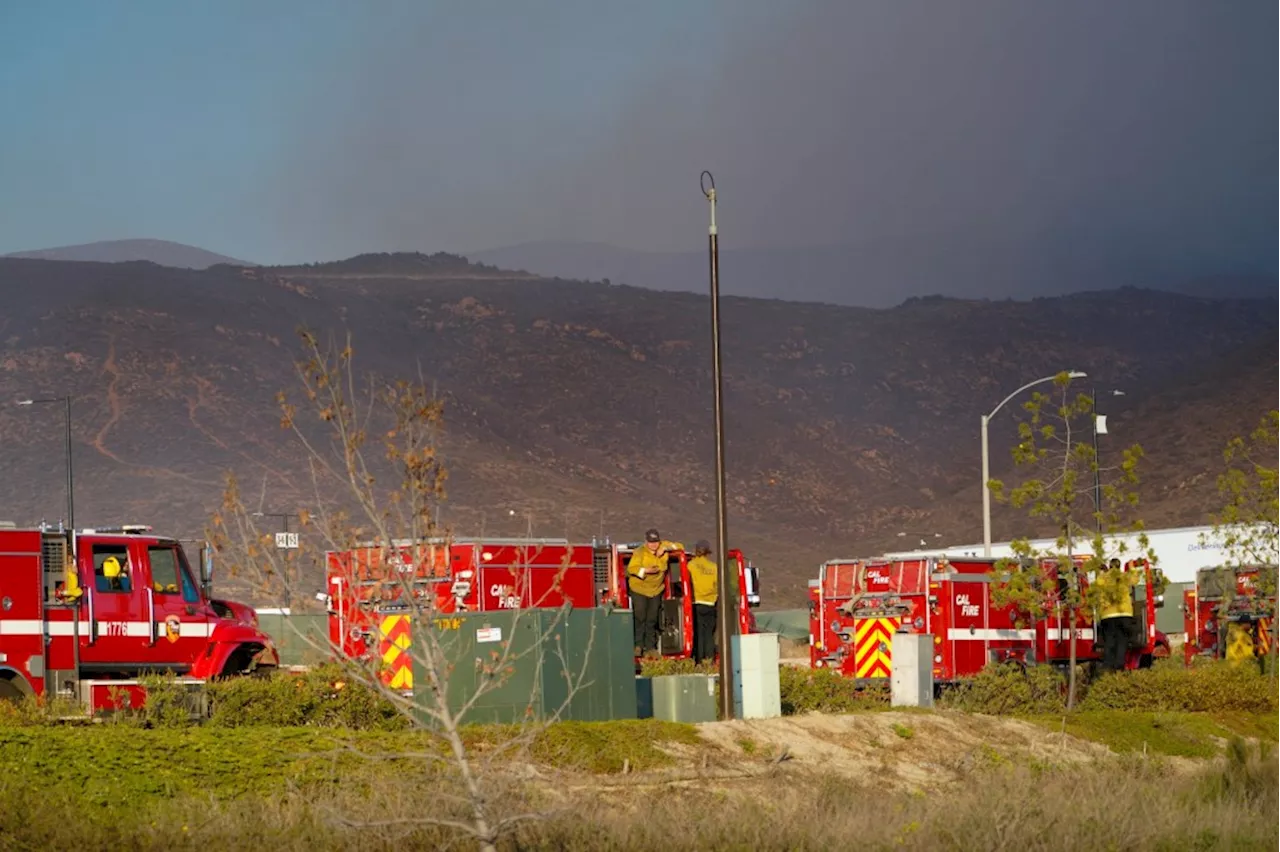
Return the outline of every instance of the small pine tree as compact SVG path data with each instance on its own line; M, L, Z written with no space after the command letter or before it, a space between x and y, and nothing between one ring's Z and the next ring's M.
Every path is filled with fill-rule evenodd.
M1025 416L1018 424L1019 441L1012 451L1015 464L1028 475L1021 483L1010 488L996 478L987 483L997 501L1025 510L1032 522L1052 526L1057 536L1051 545L1036 549L1026 537L1012 541L1013 558L998 560L994 570L993 602L998 606L1013 604L1016 611L1037 619L1048 615L1051 600L1066 611L1066 623L1074 630L1079 611L1096 608L1103 586L1093 582L1085 592L1082 575L1120 570L1107 567L1110 561L1145 558L1154 566L1156 557L1142 531L1144 524L1136 518L1138 467L1144 453L1137 443L1122 450L1119 464L1102 469L1093 445L1094 405L1091 395L1071 393L1071 378L1065 371L1055 378L1052 393L1037 392L1023 406ZM1073 709L1076 699L1076 641L1069 642L1068 709ZM1045 583L1047 573L1056 573L1058 591L1054 595ZM1130 543L1128 533L1137 533L1137 548ZM1148 590L1148 594L1159 594L1162 588ZM1053 565L1054 572L1046 572L1045 565Z
M1280 410L1273 409L1265 413L1248 437L1235 437L1227 443L1223 453L1226 469L1217 479L1218 490L1224 501L1223 509L1213 515L1213 531L1201 537L1202 544L1215 543L1224 551L1230 580L1223 584L1227 592L1221 604L1221 615L1230 606L1235 587L1235 569L1247 566L1261 567L1256 583L1260 607L1273 633L1276 610L1277 582L1276 566L1280 559L1280 543L1277 538L1280 527L1280 480L1278 474ZM1277 644L1273 635L1270 649L1271 661L1268 667L1273 673L1277 671Z

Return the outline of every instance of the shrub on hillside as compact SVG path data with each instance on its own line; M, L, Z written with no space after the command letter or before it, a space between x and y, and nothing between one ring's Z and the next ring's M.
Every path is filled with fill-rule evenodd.
M887 708L889 704L889 691L887 686L862 686L830 669L816 669L782 666L779 673L782 715L792 715L810 712L836 713Z
M977 674L943 691L939 706L971 712L998 715L1050 713L1062 712L1065 708L1065 680L1059 672L1050 666L1029 666L1025 668L1009 663L991 664Z
M645 677L698 674L709 675L717 675L719 670L716 661L706 661L699 664L688 658L677 659L661 658L663 659L646 659L641 661L641 675Z
M392 730L408 727L409 722L387 699L373 688L346 675L339 666L328 664L300 673L278 672L263 678L245 677L210 683L211 724L226 727L258 725L271 726L309 726L335 728Z
M1220 663L1212 663L1188 669L1175 665L1158 666L1151 669L1102 675L1091 685L1080 706L1082 710L1098 709L1138 710L1156 712L1184 711L1191 712L1214 712L1235 711L1264 712L1277 710L1277 683L1275 678L1260 674L1256 668Z

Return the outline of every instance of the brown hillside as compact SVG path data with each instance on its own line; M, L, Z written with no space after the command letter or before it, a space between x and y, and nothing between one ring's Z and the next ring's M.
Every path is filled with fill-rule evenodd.
M222 471L232 469L264 490L267 511L291 508L308 492L298 457L279 427L274 392L294 387L295 327L353 333L359 367L393 377L427 374L448 399L449 498L442 517L459 533L535 534L632 538L652 522L684 539L710 534L714 526L708 307L700 296L508 274L446 255L377 255L318 267L182 270L149 265L0 260L0 398L75 393L77 520L83 524L133 519L195 535L218 501ZM1147 406L1138 421L1168 444L1165 452L1150 444L1153 515L1188 521L1212 499L1212 476L1222 442L1257 419L1254 407L1276 398L1276 314L1249 302L1204 300L1147 291L1127 290L1021 302L916 300L886 311L731 298L724 305L730 536L764 567L769 606L798 605L817 561L901 543L895 533L937 529L953 541L977 541L978 417L1008 391L1031 378L1074 367L1129 393L1126 402ZM64 502L60 411L0 406L0 517L24 522L61 516ZM1008 456L1009 422L991 434L997 475ZM1184 377L1215 364L1242 381L1238 387L1210 375L1193 387Z

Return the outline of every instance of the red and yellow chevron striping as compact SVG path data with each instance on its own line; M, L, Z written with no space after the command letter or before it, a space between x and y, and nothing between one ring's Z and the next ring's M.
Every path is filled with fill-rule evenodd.
M393 689L413 689L413 672L412 659L409 649L411 643L409 615L386 615L381 621L379 627L380 636L379 651L382 662L381 678L385 685Z
M1265 656L1270 653L1271 643L1270 619L1259 619L1257 623L1257 633L1258 639L1257 646L1257 654L1260 656Z
M889 677L891 672L891 646L892 636L899 624L899 619L894 617L861 618L855 620L854 643L855 678L866 678Z

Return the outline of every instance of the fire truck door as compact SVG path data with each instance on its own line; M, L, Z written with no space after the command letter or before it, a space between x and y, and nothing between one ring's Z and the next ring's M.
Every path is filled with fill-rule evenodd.
M659 642L660 653L664 655L682 654L685 645L684 638L684 615L686 591L682 575L681 562L678 557L671 557L668 562L667 578L669 591L662 602Z
M89 673L96 671L128 671L140 669L148 659L147 642L150 633L144 579L136 549L129 546L130 542L92 542L88 548L82 539L80 550L81 584L85 591L81 614L86 623L81 635L81 668Z
M145 558L149 588L145 590L149 620L154 626L147 638L151 651L148 656L159 662L181 668L191 665L206 646L211 626L208 614L201 601L183 550L173 543L138 545L139 555Z

